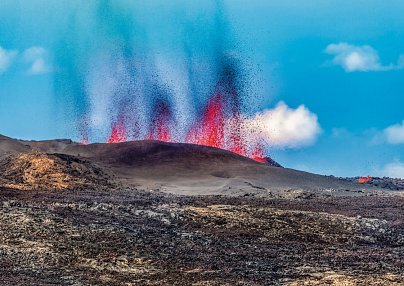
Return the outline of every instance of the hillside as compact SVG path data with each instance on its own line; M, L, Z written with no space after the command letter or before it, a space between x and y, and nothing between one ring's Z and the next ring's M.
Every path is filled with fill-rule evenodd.
M197 145L165 143L157 141L139 141L123 143L81 145L70 140L22 141L1 136L0 141L0 285L98 285L102 286L155 285L203 285L250 286L283 285L404 285L404 266L402 256L404 249L404 197L401 191L381 190L379 185L364 184L263 164L227 151Z
M249 194L268 196L283 194L289 196L305 196L309 192L318 192L319 194L352 195L380 190L377 186L363 185L353 182L332 177L318 175L257 162L228 151L209 147L190 144L170 143L158 141L136 141L112 144L105 144L101 143L85 145L68 140L26 141L20 141L2 136L0 148L3 154L13 154L37 150L49 154L65 154L95 164L108 173L113 175L117 183L146 190L150 189L185 195L204 195L219 194L231 196Z

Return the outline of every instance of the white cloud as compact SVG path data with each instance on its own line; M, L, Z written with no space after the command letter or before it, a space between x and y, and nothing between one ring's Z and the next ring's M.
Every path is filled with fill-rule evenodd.
M368 45L359 46L351 45L347 43L339 43L337 44L331 44L326 47L325 52L326 53L334 56L332 63L340 66L347 72L353 72L358 71L362 72L375 71L385 71L404 68L404 57L402 54L396 64L384 65L382 64L378 53L375 49Z
M388 143L393 144L404 144L404 119L401 124L397 124L387 127L384 131L384 135Z
M8 70L14 59L18 53L17 51L13 50L7 50L3 48L0 45L0 74L3 73Z
M46 73L51 71L51 69L50 65L46 62L47 52L44 48L40 47L32 47L24 51L23 57L26 62L31 64L29 70L28 68L28 73L32 75L41 74Z
M381 172L383 177L384 176L394 178L399 178L404 179L404 163L397 161L398 162L393 162L386 165L384 167Z
M250 125L257 133L260 138L269 144L274 147L285 147L294 148L306 146L313 144L321 131L320 124L319 126L317 115L311 112L303 105L302 105L295 109L290 108L283 102L279 102L275 108L261 112L255 115Z

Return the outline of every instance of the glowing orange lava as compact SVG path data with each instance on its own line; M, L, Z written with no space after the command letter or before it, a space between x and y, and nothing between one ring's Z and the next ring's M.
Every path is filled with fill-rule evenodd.
M260 144L256 144L251 155L251 159L252 159L258 162L263 163L267 163L268 161L265 156L264 149L262 145Z
M371 181L372 179L372 177L370 176L366 176L368 177L362 177L358 179L358 182L362 184L364 184Z
M111 134L110 135L107 141L109 143L118 143L125 142L127 139L126 129L125 126L125 122L122 116L120 116L116 123L112 126Z
M224 148L224 127L225 116L223 103L223 99L222 94L218 93L209 101L204 109L202 117L191 129L187 137L187 142L190 143L202 145L219 148Z
M238 95L234 92L229 94L225 92L216 91L202 110L200 117L189 126L191 126L186 135L183 142L225 149L243 156L247 156L261 163L267 163L264 146L253 140L247 141L251 144L255 144L254 148L248 148L243 127L243 122L241 114L239 110ZM169 102L161 99L155 102L147 134L143 138L138 136L137 139L157 140L167 142L182 141L173 135L176 127L172 109ZM124 115L120 115L112 127L107 143L117 143L127 141L128 137L126 122ZM83 139L83 143L87 144L89 139Z
M172 138L170 130L172 127L172 114L170 106L164 101L161 101L156 104L154 117L152 121L147 139L152 140L157 140L167 142L171 142Z
M88 137L83 137L80 142L80 144L84 145L88 145L89 143Z

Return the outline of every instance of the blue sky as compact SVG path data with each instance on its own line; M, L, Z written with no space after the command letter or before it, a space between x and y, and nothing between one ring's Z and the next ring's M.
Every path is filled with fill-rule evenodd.
M222 44L238 56L248 74L249 86L245 91L254 95L255 105L250 112L269 116L269 122L283 132L271 137L273 145L270 149L272 156L284 165L317 173L341 176L369 175L404 177L404 55L404 5L403 1L345 0L336 1L320 0L292 1L236 0L223 1L219 24L215 21L215 1L112 1L121 7L113 13L93 10L98 1L2 0L0 6L0 134L27 139L45 139L59 137L79 138L75 130L78 116L89 102L81 99L81 93L92 85L80 82L81 64L85 63L93 69L98 69L92 60L99 45L105 45L104 51L109 51L107 38L129 41L120 52L133 49L140 50L146 58L153 56L156 68L164 71L165 66L175 65L178 58L184 57L184 43L197 58L211 57L219 36L226 39ZM180 81L182 73L180 68L178 73L169 73L166 79ZM184 87L178 83L174 88L180 94ZM202 75L205 83L210 81L209 75ZM94 76L103 78L98 72Z

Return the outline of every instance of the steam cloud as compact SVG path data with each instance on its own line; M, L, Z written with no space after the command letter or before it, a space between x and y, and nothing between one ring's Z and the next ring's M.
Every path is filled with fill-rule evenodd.
M252 120L251 125L255 127L258 132L258 136L268 144L274 147L289 147L293 148L311 145L315 140L321 131L317 116L309 111L303 104L296 109L289 108L284 102L280 102L274 109L267 110L257 114Z

